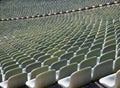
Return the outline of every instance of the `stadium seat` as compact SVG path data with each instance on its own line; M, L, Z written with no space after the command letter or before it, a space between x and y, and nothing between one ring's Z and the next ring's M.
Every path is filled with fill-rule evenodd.
M9 70L5 73L5 77L4 80L6 80L10 77L17 74L22 73L22 69L18 67L19 68L16 68Z
M113 70L113 60L111 59L104 61L100 63L94 67L92 76L92 80L95 81L101 78L102 77L104 77L110 74L112 74ZM107 67L107 71L106 69Z
M77 55L74 57L73 57L69 60L69 64L77 62L78 63L79 63L83 60L85 59L84 56L84 54L80 54L82 55Z
M45 65L51 66L51 64L57 61L58 61L58 57L57 56L50 58L46 59L43 63L43 67Z
M3 73L4 74L9 70L16 68L20 67L19 66L18 64L14 64L10 65L4 68Z
M63 59L65 60L58 61L51 64L50 69L53 69L58 70L62 67L67 65L67 60Z
M70 52L76 52L79 48L79 46L75 45L77 46L74 46L70 48L69 47L67 51Z
M94 56L99 57L101 52L100 51L99 47L98 49L95 49L89 52L88 51L87 58L93 57Z
M82 69L71 74L71 76L64 78L59 80L58 83L59 84L64 88L78 88L83 86L91 82L91 68L89 67Z
M86 68L84 67L89 67L93 68L97 63L97 57L95 56L93 57L91 57L84 60L80 62L80 66L79 69Z
M115 57L115 51L111 51L104 53L100 58L99 62L105 61L106 60L113 59L114 61Z
M2 69L3 69L8 66L15 64L17 63L14 61L9 61L7 62L2 65Z
M45 52L39 52L41 53L37 53L33 55L33 58L37 60L37 59L43 55L45 55Z
M109 75L100 79L99 82L103 85L108 88L120 88L120 82L119 84L120 80L120 71L119 69L116 73Z
M76 52L77 55L84 54L86 54L88 52L89 48L87 47L83 47L85 48L82 48Z
M118 58L114 60L114 64L113 68L114 66L113 71L116 72L120 69L120 63L119 65L120 61L120 57L118 57Z
M32 71L32 70L36 68L41 67L41 62L37 62L30 64L26 66L25 71L28 73Z
M38 58L37 60L42 62L47 59L51 57L51 55L49 54L45 55L43 55Z
M104 53L115 50L116 49L116 45L114 44L110 44L112 45L106 45L108 46L104 47L103 52Z
M55 70L50 70L52 71L47 71L39 74L39 75L36 76L36 78L26 82L26 85L31 88L43 88L47 87L56 83L56 75Z
M55 78L58 80L59 80L66 77L70 76L73 72L77 71L77 63L72 63L72 64L65 66L61 67L59 71L58 77ZM57 75L56 74L56 76L57 76Z
M36 60L31 59L33 60L29 59L31 60L26 60L21 63L21 67L24 68L28 65L36 62L34 61Z
M35 68L35 69L31 71L30 76L28 79L28 80L33 79L39 74L43 72L48 71L48 66L46 64L46 66Z
M57 56L58 56L58 57L65 53L65 50L61 50L57 51L52 55Z
M73 55L73 52L69 52L64 54L63 53L60 57L60 60L64 60L62 59L68 60L73 57L74 53Z
M99 48L102 49L102 45L103 43L101 41L100 43L95 44L91 47L91 51L92 50Z
M0 83L0 86L3 88L19 88L24 86L26 81L27 81L27 73L19 73L21 74L17 74L13 76L12 76L6 81Z

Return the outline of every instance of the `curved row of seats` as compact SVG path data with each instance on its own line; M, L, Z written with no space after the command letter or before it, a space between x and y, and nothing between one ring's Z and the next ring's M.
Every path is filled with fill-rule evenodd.
M26 81L26 85L30 87L31 88L35 87L36 88L40 88L52 85L52 84L56 83L57 80L58 80L58 83L62 86L68 88L68 87L73 88L80 87L85 85L91 82L93 82L101 78L102 77L106 76L114 72L113 69L113 60L111 59L104 61L99 64L94 66L92 70L91 67L87 66L85 68L77 70L78 69L77 67L77 63L75 63L65 66L61 68L60 69L58 74L57 72L57 75L55 70L48 70L48 66L47 65L42 67L37 68L32 71L30 75L29 81L27 81L27 74L25 73L20 73L14 76L12 76L7 80L9 81L5 81L1 83L0 82L0 86L1 86L5 88L7 88L8 85L9 88L13 88L15 86L17 87L25 85L25 83ZM117 65L115 69L118 70L119 70L118 65ZM74 83L77 81L79 83ZM11 83L14 82L14 85ZM16 72L16 70L13 71ZM17 83L20 82L20 84ZM106 69L107 66L107 71ZM43 83L42 85L40 84ZM118 61L117 63L119 63ZM59 78L57 79L55 78ZM18 73L18 70L17 71ZM71 77L68 77L69 76ZM24 81L21 81L22 80Z
M0 2L1 6L0 6L2 13L0 14L0 18L15 17L19 17L24 16L28 15L27 16L35 14L38 15L36 14L41 14L50 13L59 12L63 11L76 9L86 7L87 5L87 7L91 6L95 5L93 6L106 3L112 2L115 0L101 0L97 1L99 0L93 1L95 0L91 1L87 0L85 1L77 0L71 1L73 0L66 1L68 0L60 1L62 0L54 1L43 1L45 0L40 1L36 0L37 1L28 0L30 1L26 0L28 1L21 1L18 0L14 1L2 1Z
M0 35L0 41L1 39L0 46L0 81L1 81L0 85L3 86L8 84L9 87L17 86L17 87L25 85L29 85L29 80L34 79L30 83L33 83L32 86L40 87L47 86L51 85L57 82L63 86L63 81L59 81L63 78L71 75L69 79L73 77L80 72L81 75L85 75L89 74L88 81L84 82L80 76L80 82L82 83L77 86L82 86L87 84L93 81L95 81L103 77L119 70L119 55L120 51L119 47L120 45L119 41L120 37L120 22L119 18L113 16L113 18L107 18L101 17L109 13L107 10L113 9L113 12L119 13L115 9L119 10L119 6L114 7L105 8L98 10L90 12L73 13L69 14L52 17L45 18L41 19L35 19L29 20L4 23L4 22L0 24L1 28L8 28L13 31L5 35L4 34ZM103 9L107 12L101 16L97 16L98 12L99 11L104 13ZM73 80L71 84L66 86L75 87L75 81ZM46 84L39 85L38 81L44 82ZM43 81L39 80L42 78L46 80ZM106 70L106 67L110 69ZM51 79L51 81L45 79ZM86 69L89 70L90 71L86 71Z

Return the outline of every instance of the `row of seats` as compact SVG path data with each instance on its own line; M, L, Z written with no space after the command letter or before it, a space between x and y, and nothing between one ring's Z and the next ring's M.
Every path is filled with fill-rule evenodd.
M0 45L0 83L1 86L8 86L12 88L15 86L19 87L24 85L33 86L39 87L48 86L53 84L57 82L64 87L61 80L67 76L69 81L73 76L73 84L67 85L68 86L75 87L74 74L75 78L80 76L75 75L80 73L84 78L89 73L89 82L82 80L82 77L80 77L80 82L78 86L82 86L94 81L96 81L102 77L103 77L119 70L119 54L120 50L119 48L120 42L119 44L120 39L119 35L120 23L119 16L115 15L114 17L113 13L119 14L119 6L114 6L107 8L102 8L98 10L74 13L69 14L50 17L46 18L26 20L24 21L6 22L2 22L0 25L1 26ZM106 14L110 14L112 10L111 16L105 16ZM39 81L44 82L40 85ZM2 29L6 29L6 31L2 31ZM97 15L101 13L101 16ZM110 69L106 70L106 67ZM86 69L89 70L90 71L86 71ZM46 79L51 79L47 81ZM10 82L14 82L14 84ZM86 74L83 73L86 72ZM21 78L24 77L24 79Z
M23 82L21 83L22 84L21 86L23 86L25 83L26 81L26 85L30 87L30 88L37 87L35 88L40 88L52 85L52 84L56 83L56 81L58 80L58 83L62 86L68 88L68 87L73 88L80 87L85 85L93 81L95 81L101 78L102 77L103 77L112 73L113 73L113 60L112 59L105 61L100 63L100 64L94 66L92 70L90 66L89 68L89 66L82 69L77 70L77 63L75 63L65 66L61 68L60 67L59 73L58 73L53 69L54 70L48 70L48 66L46 66L35 69L31 72L29 80L27 82L27 76L26 76L27 74L25 73L20 73L20 74L16 75L9 78L8 81L3 81L5 82L0 83L0 87L1 86L5 88L8 88L3 86L10 86L8 85L13 86L9 88L11 88L15 85L19 87L20 86L20 83L18 86L18 80L19 81ZM14 85L12 85L11 85L12 83L9 84L9 79L10 81L11 83L12 81L13 78ZM24 76L22 76L23 77L25 77L24 79L21 79L21 77L20 75L22 74L22 75L24 74ZM58 77L57 76L57 74L59 75L58 76ZM107 66L107 71L106 69ZM24 81L20 81L23 80L24 80ZM74 83L77 82L79 83ZM43 83L42 85L40 84ZM58 79L55 79L57 78L58 78ZM17 81L15 81L16 79ZM69 76L71 77L68 77ZM23 83L24 82L24 84Z
M29 2L27 1L22 1L16 0L18 1L2 1L0 2L1 6L0 9L1 7L2 15L1 13L0 18L14 17L18 17L19 15L19 17L28 15L39 14L51 13L63 11L76 9L81 8L88 6L88 7L90 6L102 4L112 2L115 0L105 0L89 1L89 0L82 2L84 1L79 0L71 1L73 0L66 1L68 0L60 1L62 0L54 1L36 1L38 0L34 1L30 0ZM11 5L8 4L11 3ZM13 10L14 8L14 12Z

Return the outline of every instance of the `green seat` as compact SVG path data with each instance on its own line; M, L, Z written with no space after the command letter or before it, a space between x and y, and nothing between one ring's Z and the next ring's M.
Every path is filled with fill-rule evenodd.
M18 64L14 64L10 65L4 68L3 73L4 74L9 70L16 68L20 67L19 66Z
M76 42L72 45L75 46L78 45L76 46L81 46L83 42L79 41L80 42Z
M113 72L113 60L111 59L104 61L95 66L93 72L92 80L95 81L110 74Z
M5 73L5 80L6 80L10 77L20 73L22 73L22 69L18 67L19 68L16 68L9 70Z
M50 70L52 71L48 71L38 74L40 75L37 75L35 79L31 80L26 82L26 85L31 88L46 88L56 83L56 75L55 70Z
M47 52L48 54L52 54L59 50L58 48L54 48L52 49Z
M58 61L53 63L52 64L50 68L53 69L58 70L62 67L67 65L67 60L60 60L62 61Z
M120 47L118 50L117 57L120 57Z
M24 86L26 81L27 81L27 73L21 73L10 77L8 80L8 85L7 83L8 88L19 88Z
M60 57L61 55L65 53L65 50L60 50L58 51L57 51L52 55Z
M88 47L88 49L91 45L91 42L86 42L88 43L84 43L81 47L81 48Z
M106 45L108 46L104 47L103 52L104 53L114 50L116 50L116 44L109 44L111 45Z
M23 62L22 61L21 67L24 68L28 65L36 62L34 61L36 60L31 59L33 60L29 59L31 60L27 60Z
M72 46L70 45L72 44L67 44L69 45L65 45L59 49L64 50L65 50L65 51Z
M25 58L20 58L18 61L19 64L23 64L21 63L27 60L30 60L32 58L28 57L23 57Z
M37 68L32 70L30 75L30 79L34 79L37 75L43 72L48 71L48 66L46 65L47 66L39 67Z
M97 40L94 42L94 44L103 43L104 41L104 36L102 36L102 38L95 39Z
M32 70L36 68L41 67L41 63L39 62L34 62L36 63L32 63L26 66L25 71L28 73L32 71Z
M63 54L60 56L60 60L64 60L62 59L68 60L73 57L74 53L73 52L70 52Z
M115 51L113 50L114 51L110 51L108 52L103 54L100 58L99 62L101 62L109 59L113 59L114 61L115 57Z
M15 58L16 60L17 61L18 61L22 58L27 58L27 55L21 55Z
M16 63L15 61L9 61L7 62L2 65L2 69L3 69L8 66L13 64L17 64Z
M120 69L120 57L118 57L118 58L114 60L114 67L113 71L116 72Z
M37 60L43 62L45 60L46 60L52 56L49 54L48 55L44 55L40 56Z
M53 47L49 47L42 50L42 51L47 53L47 51L51 50Z
M87 54L88 50L89 52L89 48L88 47L84 47L84 48L79 49L81 50L76 51L76 53L77 55L84 54L84 55Z
M108 36L106 36L106 41L113 39L115 39L115 35L114 34L116 32L113 32L113 35L110 33L106 35L110 35Z
M72 64L65 66L61 67L59 71L58 79L56 80L59 80L66 77L70 76L73 72L77 71L77 63L72 63Z
M13 61L13 59L9 58L11 59L6 59L0 62L1 66L6 63L10 61Z
M111 44L115 44L116 42L116 40L115 39L111 39L105 42L105 46L107 46Z
M91 57L84 60L80 62L80 69L87 67L89 67L93 68L97 63L97 57L95 56L93 57Z
M95 49L93 50L89 52L88 51L87 58L93 57L94 56L99 57L101 52L100 53L100 49Z
M69 60L69 64L73 63L77 62L75 63L80 63L83 59L84 61L84 54L80 54L82 55L77 55L74 57L73 57Z
M75 45L77 46L74 46L70 48L69 47L67 51L69 52L73 51L71 52L76 52L79 48L79 46Z
M53 63L57 61L58 61L58 57L56 55L55 57L47 59L43 62L43 65L48 65L49 66Z
M83 69L82 69L71 74L71 76L64 78L59 80L58 83L60 85L64 88L80 88L84 86L85 85L89 84L91 81L91 71L92 71L90 67L88 67Z
M45 55L45 52L41 52L36 54L32 57L37 60L40 56Z
M91 48L91 50L93 50L98 48L102 49L102 44L104 43L99 42L101 43L94 44Z

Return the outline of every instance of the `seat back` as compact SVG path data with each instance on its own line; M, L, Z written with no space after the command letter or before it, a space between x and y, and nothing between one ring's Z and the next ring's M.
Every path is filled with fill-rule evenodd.
M113 59L114 61L115 57L115 51L113 50L114 51L110 51L108 52L103 54L100 58L100 62L111 59Z
M56 52L55 51L54 56L58 56L58 57L65 53L65 50L60 50Z
M48 59L43 62L43 65L49 65L49 66L53 63L57 61L58 61L58 57L56 56L52 58L50 58Z
M91 68L90 67L86 67L86 68L80 70L73 73L72 73L70 81L70 88L78 88L83 86L91 82Z
M48 55L44 55L39 57L38 60L39 61L43 62L45 60L51 57L51 55L49 53Z
M70 52L73 51L71 52L76 52L79 48L79 46L77 45L71 48L67 48L69 49L66 51Z
M116 44L112 44L107 46L103 49L103 53L105 53L116 49Z
M91 51L87 54L87 58L89 58L95 56L99 57L100 55L100 49L98 48L99 49L95 49Z
M91 68L95 66L97 63L97 57L95 56L90 58L89 58L85 60L81 61L80 65L80 69L87 67L91 67Z
M8 70L13 69L19 67L19 65L17 64L12 64L14 65L10 65L4 68L3 73L6 73Z
M84 61L84 54L81 54L76 56L71 58L69 62L70 64L75 62L80 63L83 59Z
M118 57L114 62L114 67L113 71L116 72L120 69L120 57Z
M32 70L36 68L41 67L41 62L36 62L31 64L30 64L26 66L26 69L25 69L27 73L31 72Z
M58 80L71 75L73 72L77 71L77 63L73 63L73 64L68 65L61 68L60 69L58 77Z
M5 80L6 80L11 76L21 73L22 73L22 69L18 67L19 68L15 68L10 70L6 72L5 76Z
M60 60L64 60L62 59L68 60L73 57L73 52L69 52L60 56Z
M18 88L24 86L26 81L27 81L27 73L21 73L14 76L11 76L8 80L8 88Z
M107 60L100 63L94 67L93 72L92 80L95 81L110 74L113 72L113 60L111 59L109 60Z
M56 81L56 74L55 70L50 70L52 71L47 71L42 73L38 75L37 76L35 80L35 88L45 88L55 83Z
M35 78L37 75L43 72L48 71L48 66L46 65L47 66L40 67L35 69L31 71L30 78L31 79Z
M83 47L85 48L82 48L76 52L77 55L84 54L86 54L89 50L89 48L87 47Z
M60 68L66 65L67 65L67 60L62 60L60 61L55 62L51 65L51 69L59 70Z
M28 65L34 63L36 61L32 59L33 60L29 59L31 60L26 60L22 62L21 67L24 68Z

